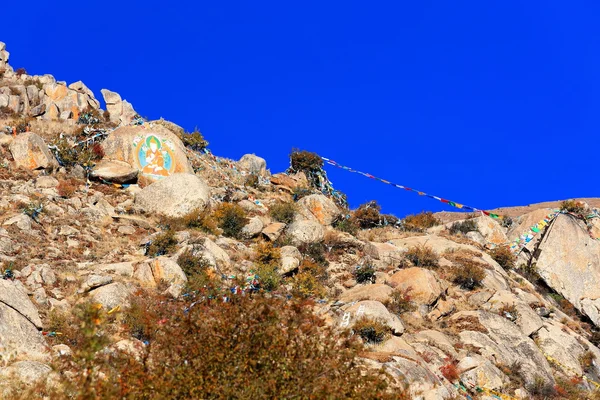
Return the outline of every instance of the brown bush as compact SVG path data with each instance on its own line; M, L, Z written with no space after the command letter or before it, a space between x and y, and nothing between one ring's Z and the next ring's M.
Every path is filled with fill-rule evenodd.
M70 180L61 180L58 185L57 189L59 196L63 197L64 198L69 198L73 196L77 189L77 185L75 184Z
M193 150L198 151L202 151L207 147L209 143L204 138L201 132L196 127L194 132L189 133L185 133L178 135L182 141L185 146Z
M256 296L237 296L230 302L224 303L219 299L201 301L183 314L180 303L164 302L162 298L145 296L131 300L133 305L124 317L131 332L149 342L140 363L123 354L119 356L98 350L100 340L86 342L85 352L77 352L69 366L70 373L60 377L61 385L46 391L50 398L95 399L175 399L200 398L207 399L256 398L343 398L388 399L397 398L398 394L390 392L384 376L361 367L356 357L362 346L354 339L338 334L312 313L310 304ZM90 338L102 331L88 318L89 330Z
M584 213L585 211L585 204L581 202L573 200L566 200L561 203L560 210L580 215Z
M512 269L515 267L516 257L515 255L508 246L498 246L493 249L489 251L490 256L503 268L506 270Z
M247 213L242 207L237 204L229 203L221 203L215 208L214 216L217 222L219 228L221 228L224 236L236 238L240 238L242 229L248 222Z
M210 268L211 266L209 261L205 259L202 255L198 256L193 254L192 250L187 250L178 257L177 262L187 276L188 280L187 286L189 291L196 291L209 290L218 285Z
M288 202L279 202L270 207L269 214L274 220L283 223L288 224L292 223L295 217L297 211L297 207L294 203Z
M459 374L457 365L457 361L449 358L447 358L445 363L441 368L440 366L440 371L442 374L448 381L453 382L459 379Z
M22 75L27 74L27 72L25 68L21 67L22 68L18 68L15 72L16 75L20 77Z
M256 266L255 271L259 278L260 285L264 290L271 291L275 290L281 285L281 277L278 269L281 257L279 249L274 247L272 243L260 241L255 248L254 261Z
M292 282L292 293L296 296L303 298L315 297L320 298L324 297L327 292L323 283L327 278L327 273L324 266L306 259L301 262L299 269L299 273L294 276Z
M355 236L360 228L358 220L353 216L346 216L348 217L341 218L334 222L333 227L338 230L342 232L348 233Z
M450 273L452 277L452 282L458 285L463 289L472 290L482 285L482 282L486 275L482 264L474 260L465 260L465 261L457 263L450 268Z
M403 221L403 225L406 230L412 231L416 231L420 232L430 228L441 224L441 221L434 216L432 212L422 212L415 215L410 215L406 217Z
M439 257L435 251L430 247L424 245L420 246L414 246L410 248L405 252L404 257L409 261L415 266L418 267L433 268L438 267L439 263Z
M209 208L202 210L195 210L180 218L165 218L161 219L161 225L162 225L174 230L197 229L207 233L218 235L218 230L217 221L216 221Z
M363 229L367 229L379 226L382 224L381 206L375 201L371 201L360 206L354 213L353 217L357 222L359 227Z
M260 184L259 178L257 174L251 174L246 177L246 178L244 182L244 186L246 187L255 188L255 189L259 188Z
M316 172L322 169L324 162L318 154L312 152L306 151L302 151L297 149L293 149L290 155L291 164L291 168L293 172Z
M455 222L450 226L449 230L450 234L455 235L459 233L466 234L473 231L474 232L478 231L478 226L474 219L470 218L472 219L467 219L463 221L459 221Z

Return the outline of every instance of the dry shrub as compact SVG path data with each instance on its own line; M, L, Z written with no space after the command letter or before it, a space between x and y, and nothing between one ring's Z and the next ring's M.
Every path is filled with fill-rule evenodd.
M279 249L275 248L272 243L260 241L255 248L254 260L255 264L255 271L259 278L260 285L264 290L271 291L275 290L280 286L281 278L278 269L281 257Z
M20 68L19 68L15 71L15 75L20 77L20 76L25 74L26 76L27 72L26 69L22 67Z
M560 210L564 211L579 215L583 214L585 211L585 205L584 203L573 200L566 200L561 203Z
M302 255L315 263L325 267L329 265L329 261L327 260L326 255L327 249L324 243L305 243L298 246L298 249Z
M478 231L478 226L474 219L470 218L463 221L459 221L455 222L450 226L449 230L450 234L455 235L459 233L466 234L470 232L474 232Z
M99 345L104 337L90 318L83 320L93 329L81 328L88 331L85 352L77 352L69 366L70 373L60 377L61 385L45 391L50 398L95 399L123 398L128 399L182 399L193 398L216 399L247 398L344 398L389 399L398 397L389 390L384 375L366 369L358 362L357 353L363 349L354 338L340 335L312 312L308 304L256 295L234 297L231 302L223 303L221 299L206 300L198 303L186 313L181 312L181 304L165 301L161 297L145 296L132 299L132 308L124 313L131 334L148 342L140 363L129 356L100 351Z
M412 231L416 231L420 232L430 228L441 224L441 221L434 216L433 213L428 211L429 212L422 212L418 214L414 215L410 215L406 217L403 221L403 225L406 230Z
M207 233L218 235L218 229L217 222L211 213L210 208L206 208L203 210L195 210L180 218L163 218L160 224L174 230L197 229Z
M446 358L445 360L445 364L444 365L440 367L440 371L442 374L448 381L453 382L459 379L459 374L456 360L450 358Z
M519 313L516 307L517 306L513 304L511 305L505 304L499 309L498 314L512 321L516 321L519 317Z
M465 315L466 316L461 316L457 318L452 318L452 330L457 334L463 331L472 331L484 333L488 334L488 330L482 325L477 317Z
M78 185L77 181L72 179L68 179L70 180L64 180L60 181L58 186L57 189L59 196L63 197L64 198L68 198L72 197L75 193L77 189Z
M244 186L246 187L255 188L255 189L259 188L260 184L259 178L257 174L250 174L245 178L244 182Z
M481 257L482 253L466 249L458 249L444 252L443 256L454 264L449 270L451 280L462 288L468 290L472 290L482 285L482 281L486 277L484 269L487 268L487 264L475 260L476 257Z
M214 274L211 273L211 266L209 261L205 259L202 255L198 256L194 254L191 250L187 250L178 257L177 262L187 276L188 280L187 286L189 291L208 289L216 285L214 278Z
M405 290L395 289L392 293L389 300L384 303L387 309L391 312L398 315L408 312L414 311L416 308L416 306L412 300L412 296L410 294L413 290L411 286Z
M218 227L222 229L224 236L236 238L241 238L241 233L242 229L248 222L247 213L242 207L237 204L229 203L221 203L216 208L214 212L214 217L217 221Z
M363 229L367 229L379 226L382 224L381 206L374 200L367 203L361 205L354 213L353 217L357 222L358 226Z
M157 235L152 239L150 244L147 248L146 254L149 256L154 257L168 254L175 250L177 243L175 236L175 232L170 229Z
M379 319L374 319L362 316L359 320L358 319L355 323L352 329L358 335L367 343L372 344L377 344L382 342L391 334L391 330L387 324L383 321Z
M405 259L411 262L414 266L418 267L433 268L438 267L439 263L439 257L435 251L430 247L423 245L419 246L414 246L410 248L406 251L404 255Z
M336 231L328 231L325 235L323 243L328 250L328 254L329 260L335 261L340 259L343 255L350 254L356 254L357 250L357 246L360 246L356 242L345 237Z
M290 155L291 166L290 167L292 171L297 172L303 171L306 172L316 172L322 169L324 162L318 154L312 152L306 151L301 151L297 149L293 149Z
M513 269L515 267L516 257L515 255L508 246L498 246L493 249L489 251L490 256L503 268L507 270Z
M295 216L297 211L297 207L294 203L288 202L278 202L270 208L269 213L270 217L277 221L282 223L289 224L293 222Z
M594 362L595 358L594 354L590 351L586 351L581 355L579 357L579 361L582 368L586 373L590 373L593 371L594 367Z
M327 272L323 266L307 259L302 261L299 267L299 273L294 276L292 282L292 293L296 296L303 298L315 297L320 298L324 297L327 292L323 283L327 278Z

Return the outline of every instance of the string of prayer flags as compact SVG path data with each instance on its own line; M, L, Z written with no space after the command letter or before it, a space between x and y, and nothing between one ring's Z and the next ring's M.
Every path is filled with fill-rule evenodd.
M405 186L394 183L375 176L371 174L359 171L349 167L340 164L330 159L323 157L320 158L330 165L331 165L350 172L359 174L371 179L377 180L383 183L402 189L416 193L421 196L425 196L431 198L459 209L462 209L481 213L495 219L502 219L503 217L497 214L477 208L469 206L442 198L428 194L424 192Z

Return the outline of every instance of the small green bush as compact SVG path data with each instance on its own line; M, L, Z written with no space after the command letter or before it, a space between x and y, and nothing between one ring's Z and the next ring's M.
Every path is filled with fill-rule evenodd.
M316 263L322 266L328 266L329 262L326 257L327 248L324 243L306 243L299 246L298 249L303 256Z
M411 231L416 231L420 232L430 228L434 226L440 225L441 222L434 216L432 212L423 212L421 213L407 216L403 221L403 225L406 230Z
M202 256L195 256L191 250L187 250L178 257L177 262L187 276L188 280L187 287L189 291L197 291L205 289L211 290L218 284L214 281L214 277L210 271L211 263Z
M96 146L84 146L83 148L77 147L73 147L66 138L60 138L52 144L56 145L55 153L62 166L71 167L78 165L85 167L92 167L95 163L97 161L101 159L103 155L103 151L98 150Z
M503 268L507 270L513 269L515 267L516 257L515 255L508 246L498 246L493 249L489 251L490 256Z
M204 138L201 132L196 128L193 132L189 133L184 133L179 136L185 146L195 151L202 151L207 147L209 143Z
M366 283L375 283L375 270L372 265L368 264L367 265L359 266L356 268L353 274L356 281L361 284Z
M278 202L271 207L269 211L269 215L275 220L282 223L289 224L293 222L295 216L297 211L297 207L294 203L286 202Z
M275 290L281 285L281 277L278 268L280 263L281 257L279 249L275 248L272 243L260 241L257 245L255 249L254 261L256 265L255 271L259 278L260 285L264 290L271 291Z
M455 235L459 233L466 234L466 233L478 231L478 227L476 221L473 219L467 219L463 221L459 221L455 222L450 226L449 231L451 234Z
M178 218L164 218L160 220L161 225L177 231L187 229L195 229L212 234L218 234L218 229L217 222L209 209L207 208L203 210L196 210L189 213L188 214Z
M350 216L346 216L335 221L333 227L339 231L348 233L354 236L357 234L360 227L356 219Z
M304 259L300 265L298 274L293 277L292 286L293 287L292 291L295 296L302 298L314 297L321 298L325 296L326 290L323 283L327 278L325 267L309 260Z
M404 255L405 259L411 262L414 266L419 267L425 267L427 268L438 267L439 263L439 257L435 251L431 248L427 246L424 245L420 246L414 246L408 249Z
M222 203L215 209L214 216L218 225L223 231L224 236L236 238L241 238L241 233L242 229L249 221L246 216L246 212L240 205L229 203Z
M175 232L172 230L167 230L157 235L152 239L150 244L147 249L147 255L154 257L168 254L172 252L176 247L177 243L175 236Z
M376 319L371 319L366 317L362 317L354 324L353 328L354 332L358 335L367 343L373 344L377 344L382 342L389 336L391 329L383 321Z

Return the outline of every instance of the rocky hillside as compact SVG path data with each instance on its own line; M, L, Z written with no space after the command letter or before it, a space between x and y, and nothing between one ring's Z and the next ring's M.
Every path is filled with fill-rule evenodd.
M500 219L462 214L458 220L426 213L399 220L382 214L374 201L349 211L342 196L332 191L320 158L310 152L293 153L290 171L271 174L264 159L249 154L236 161L213 156L200 132L188 133L169 121L143 121L118 94L103 90L106 112L82 81L68 85L49 76L30 76L9 66L4 43L0 43L0 151L0 398L15 398L307 398L520 399L537 398L596 399L600 380L600 250L597 199L565 202L539 207L499 211L507 217ZM341 348L344 337L354 344Z

